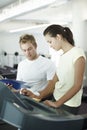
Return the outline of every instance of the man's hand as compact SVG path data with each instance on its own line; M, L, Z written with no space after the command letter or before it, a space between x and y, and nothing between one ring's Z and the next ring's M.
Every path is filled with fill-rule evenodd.
M22 94L26 96L30 97L36 101L38 102L42 100L38 97L40 96L35 95L34 93L29 90L28 90L25 88L21 90L21 94Z
M25 89L27 88L25 88L21 90L21 94L25 95L26 96L31 97L35 95L31 92L32 91Z
M5 84L11 91L17 93L15 92L20 92L19 88L18 90L12 87L14 86L11 84L7 83Z

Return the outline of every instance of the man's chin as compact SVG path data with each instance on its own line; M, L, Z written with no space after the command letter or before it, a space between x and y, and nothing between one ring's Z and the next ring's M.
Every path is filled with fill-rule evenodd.
M27 56L28 60L33 60L33 58L32 57L28 57Z

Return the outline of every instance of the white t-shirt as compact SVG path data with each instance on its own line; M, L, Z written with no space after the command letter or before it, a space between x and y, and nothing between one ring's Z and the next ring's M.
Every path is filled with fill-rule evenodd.
M71 50L61 56L60 59L59 65L57 71L57 73L59 80L56 84L55 87L54 94L53 94L55 99L57 100L59 99L72 87L74 83L74 65L77 59L82 56L85 58L86 58L83 50L79 48L75 47L74 46ZM79 92L69 100L63 104L65 104L65 105L74 107L74 106L76 107L80 105L81 103L82 91L82 87Z
M48 82L49 79L50 81L53 77L55 73L56 69L56 68L52 61L49 59L45 57L39 56L38 58L34 60L30 60L26 59L22 61L18 64L17 79L17 80L26 82L29 87L31 88L29 88L33 93L34 91L34 93L44 89L46 86Z

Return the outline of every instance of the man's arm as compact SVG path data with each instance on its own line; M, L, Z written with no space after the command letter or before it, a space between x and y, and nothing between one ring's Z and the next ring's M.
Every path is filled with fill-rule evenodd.
M27 96L32 98L37 101L40 101L45 98L51 96L49 95L53 94L54 88L55 88L55 84L58 80L57 75L55 74L52 80L49 80L47 85L45 89L41 91L37 92L39 93L39 95L35 95L34 93L30 91L25 88L26 89L21 90L21 93Z

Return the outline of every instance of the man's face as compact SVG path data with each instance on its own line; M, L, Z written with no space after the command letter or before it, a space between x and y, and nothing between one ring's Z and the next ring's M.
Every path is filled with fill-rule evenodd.
M28 42L24 44L21 44L21 48L24 53L24 54L29 60L33 60L36 59L37 56L36 47L31 43Z

